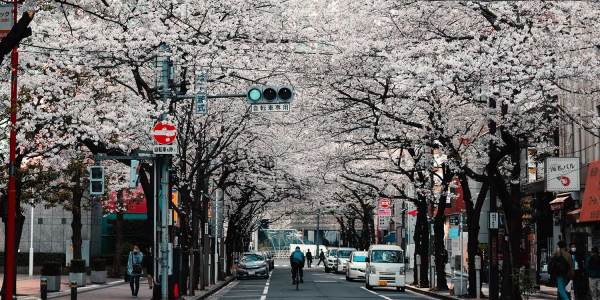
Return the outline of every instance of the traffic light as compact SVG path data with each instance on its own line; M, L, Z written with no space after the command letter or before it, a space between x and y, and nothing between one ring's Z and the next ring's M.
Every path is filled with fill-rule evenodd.
M88 168L89 173L89 177L90 195L103 195L104 193L104 167L100 166L92 166Z
M272 85L255 85L250 87L247 91L247 102L250 104L277 104L290 103L293 99L294 95L294 91L292 86L282 85L278 86Z

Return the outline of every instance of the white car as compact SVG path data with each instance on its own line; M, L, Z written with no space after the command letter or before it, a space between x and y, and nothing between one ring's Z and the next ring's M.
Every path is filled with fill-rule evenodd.
M337 258L335 262L335 264L333 268L336 273L345 273L347 265L346 264L348 261L352 252L358 250L354 248L338 248L337 253Z
M394 287L400 291L404 291L406 278L405 269L405 260L404 253L400 246L394 245L372 245L369 249L366 261L365 287L370 290L374 287Z
M328 273L332 271L335 266L335 264L337 260L337 248L332 248L327 251L325 265L325 272Z
M369 252L365 251L353 251L349 259L346 264L346 280L351 281L351 280L360 279L365 280L366 258Z

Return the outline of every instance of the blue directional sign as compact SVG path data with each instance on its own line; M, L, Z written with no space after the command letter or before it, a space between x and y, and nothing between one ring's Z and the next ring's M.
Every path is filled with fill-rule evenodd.
M195 87L195 114L207 114L208 111L207 106L207 90L208 74L205 70L200 73L196 74Z
M207 106L206 95L202 95L198 94L195 97L195 110L196 114L207 114L208 110L207 111Z

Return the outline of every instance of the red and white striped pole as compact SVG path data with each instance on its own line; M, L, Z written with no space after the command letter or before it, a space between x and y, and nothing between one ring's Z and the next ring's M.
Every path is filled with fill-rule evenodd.
M6 224L5 265L5 277L6 283L4 284L3 299L6 300L12 299L15 294L15 261L15 243L16 236L15 232L16 206L16 187L15 178L16 168L15 164L16 156L16 132L17 110L17 79L18 57L17 47L12 48L11 61L11 96L10 119L9 154L9 177L8 196ZM17 24L17 15L18 11L17 4L17 0L13 0L13 18L14 24Z

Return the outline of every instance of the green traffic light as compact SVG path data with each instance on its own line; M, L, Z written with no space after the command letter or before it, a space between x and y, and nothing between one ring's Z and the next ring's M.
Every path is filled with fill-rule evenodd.
M254 88L248 91L248 99L253 102L256 102L260 100L261 98L261 91L258 89Z

